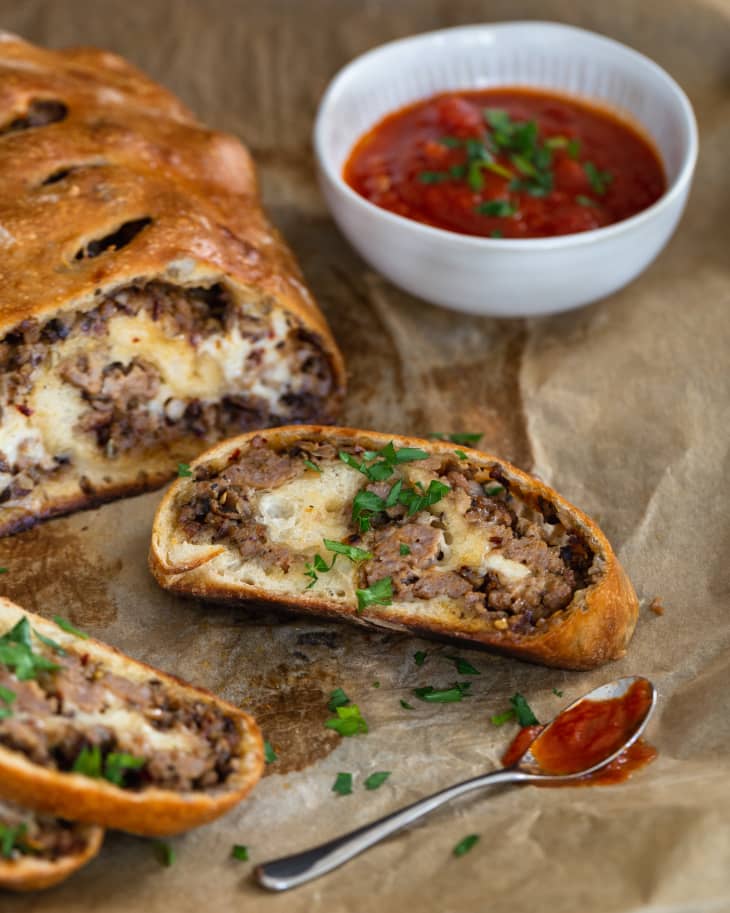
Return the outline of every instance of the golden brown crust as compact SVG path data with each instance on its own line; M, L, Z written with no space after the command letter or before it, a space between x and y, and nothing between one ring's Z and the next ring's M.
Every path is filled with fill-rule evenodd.
M255 721L245 712L212 694L128 657L113 647L92 639L82 641L83 652L130 677L146 681L151 677L162 681L170 692L216 706L233 720L240 734L240 769L230 776L223 787L206 791L178 792L153 787L134 792L120 788L107 781L49 769L28 760L22 753L0 746L0 795L21 805L55 816L151 836L175 834L219 817L244 798L258 781L264 766L263 740ZM4 598L0 598L0 622L3 631L19 620L23 613L28 617L33 628L58 642L67 650L79 650L79 640L41 617L26 611Z
M9 860L0 858L0 888L20 892L26 892L46 889L61 883L97 855L102 845L104 834L103 828L91 825L78 825L77 830L84 843L83 847L76 852L64 855L54 860L43 859L28 855Z
M28 318L45 319L63 312L90 310L116 289L158 281L182 287L222 285L243 311L247 301L268 302L282 308L322 350L332 375L331 392L316 418L332 422L342 406L345 384L344 362L325 320L308 291L293 255L262 212L251 155L235 137L201 127L190 112L172 95L118 56L94 49L44 50L0 31L0 287L0 337ZM28 527L42 518L94 506L105 500L158 487L172 476L170 454L161 453L161 468L142 479L96 479L94 493L68 489L65 479L47 479L41 504L33 503L25 517L11 506L1 510L0 536ZM75 257L90 241L108 236L124 224L141 219L152 220L129 244L93 257ZM66 113L62 120L26 129L13 128L35 102L64 104ZM157 461L157 454L147 452L143 469Z
M214 600L259 601L286 606L294 610L370 626L384 626L426 636L461 640L522 659L554 667L570 669L589 669L624 656L638 617L638 600L632 586L603 533L591 519L542 482L497 457L462 447L471 462L479 464L498 464L507 479L536 497L543 497L571 519L602 563L602 570L596 582L576 595L568 607L550 616L545 626L525 634L497 630L479 631L460 629L451 623L438 623L422 617L415 611L409 617L400 612L397 622L376 617L367 608L362 614L307 592L295 598L271 593L259 587L227 581L219 574L212 575L200 560L188 568L169 562L166 549L174 533L174 506L187 486L192 484L189 479L180 479L170 487L159 507L154 521L149 558L151 571L160 585L179 594ZM369 449L380 449L392 440L397 447L419 447L431 453L453 453L454 444L348 428L313 426L291 426L265 431L264 436L276 446L285 447L299 440L334 439L366 442ZM221 458L238 449L243 450L259 431L217 444L190 464L192 468ZM210 558L218 550L212 546Z

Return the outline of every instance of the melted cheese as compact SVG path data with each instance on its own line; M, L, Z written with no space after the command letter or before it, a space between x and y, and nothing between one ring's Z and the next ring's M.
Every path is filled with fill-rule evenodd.
M60 362L83 353L101 352L106 363L119 362L126 366L137 356L155 364L161 375L159 391L145 406L153 415L161 415L168 401L198 399L204 402L217 401L227 394L244 393L262 398L273 412L278 411L281 394L297 389L297 377L292 375L291 361L281 356L280 349L289 332L288 318L283 311L274 309L271 313L266 332L261 339L253 340L242 335L238 326L226 335L218 334L207 337L194 348L183 335L168 337L144 310L134 317L122 314L111 318L107 324L107 334L99 338L82 335L53 345L47 364L36 373L32 390L25 400L31 412L30 416L23 415L3 397L0 430L0 450L11 466L25 453L33 464L48 469L55 467L54 456L63 456L79 463L98 459L99 451L93 434L80 434L75 428L80 418L90 408L79 389L61 379L57 371ZM256 363L247 367L247 358L256 349ZM181 401L177 411L173 418L182 416L184 405ZM0 484L9 482L10 476L0 476Z
M354 496L362 484L362 477L343 463L324 463L321 473L309 472L259 496L257 506L261 522L266 526L269 538L274 542L286 546L295 552L306 553L323 549L323 538L342 540L350 533L347 510Z

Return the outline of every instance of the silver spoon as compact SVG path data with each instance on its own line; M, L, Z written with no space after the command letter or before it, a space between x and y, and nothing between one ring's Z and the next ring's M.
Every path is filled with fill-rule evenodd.
M544 728L515 765L475 777L445 789L355 830L311 849L262 864L256 868L255 875L262 886L273 891L285 891L328 873L397 831L431 812L445 803L474 790L506 783L556 783L577 779L602 769L635 742L643 732L656 705L657 693L650 681L638 676L630 676L608 683L593 690L568 706ZM546 773L533 753L559 719L570 710L586 700L598 702L623 697L638 681L646 684L650 699L643 718L638 721L634 730L619 746L588 768L558 775Z

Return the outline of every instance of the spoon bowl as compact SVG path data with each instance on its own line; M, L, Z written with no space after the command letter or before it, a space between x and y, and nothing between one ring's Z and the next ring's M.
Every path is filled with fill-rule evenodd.
M569 779L584 778L603 769L631 747L642 736L656 705L658 693L650 681L640 676L629 676L605 684L584 695L565 708L537 734L515 766L517 770L545 779Z
M380 841L453 799L475 790L494 785L535 783L560 784L587 777L600 771L630 748L641 736L656 706L657 692L649 680L639 676L630 676L602 685L572 703L537 733L515 764L468 780L445 789L333 840L303 852L262 864L256 868L255 875L260 885L272 891L284 891L307 882L336 868Z

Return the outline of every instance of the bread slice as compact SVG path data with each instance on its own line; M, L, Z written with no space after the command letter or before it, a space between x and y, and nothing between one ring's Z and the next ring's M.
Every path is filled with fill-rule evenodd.
M204 599L263 600L321 616L460 640L547 665L573 669L590 668L623 655L636 623L639 601L604 535L592 521L546 485L498 458L444 441L422 440L359 430L313 426L280 428L244 435L214 447L194 462L191 477L176 480L164 498L155 517L149 563L157 582L171 591Z
M344 368L338 348L288 249L262 212L252 158L236 138L204 128L176 98L118 56L94 49L46 51L0 31L0 258L2 265L0 319L0 535L11 533L45 518L160 486L185 462L218 439L253 428L304 421L328 422L338 412L344 392Z
M97 826L67 821L42 815L0 799L0 844L4 842L0 856L0 888L17 891L32 891L51 887L63 881L98 854L104 835L103 829Z
M47 814L145 835L174 834L217 818L242 799L258 781L263 767L263 743L256 723L243 711L209 693L134 660L98 641L82 638L6 600L0 598L0 700L6 712L0 719L0 797Z

